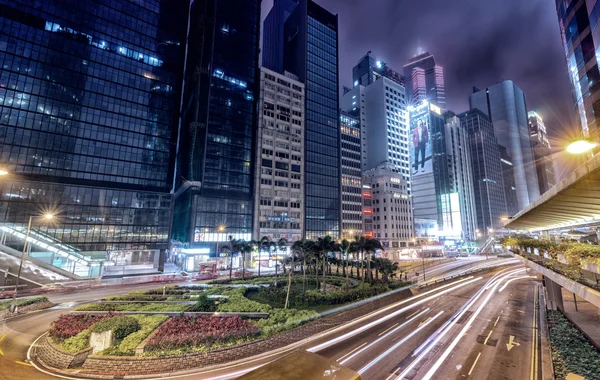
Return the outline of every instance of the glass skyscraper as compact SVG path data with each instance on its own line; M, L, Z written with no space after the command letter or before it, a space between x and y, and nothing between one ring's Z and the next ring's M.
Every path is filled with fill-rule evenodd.
M408 104L415 105L420 104L423 100L437 104L443 111L446 107L446 100L444 80L443 67L437 65L434 57L429 53L423 53L412 58L404 67L404 78L407 96Z
M161 252L168 248L171 219L171 196L184 56L188 6L182 2L160 0L145 2L106 0L85 1L67 0L0 0L0 165L10 173L0 181L0 219L4 233L17 237L30 216L50 211L57 215L52 223L33 225L36 235L87 257L114 260L118 265L149 264L156 268ZM53 256L48 260L60 267L62 258Z
M253 224L254 156L253 151L257 118L257 101L259 94L260 81L258 60L259 42L260 0L197 0L192 4L188 40L189 47L186 62L186 86L184 91L176 176L174 226L173 238L200 248L204 256L196 261L214 261L217 242L226 242L230 235L237 239L251 240Z
M583 134L597 140L600 136L600 124L598 120L600 113L600 99L598 95L600 88L600 72L598 60L600 45L600 28L597 27L600 20L600 1L594 0L555 0L562 40L567 63L567 69L572 89L572 93L577 112L581 125Z

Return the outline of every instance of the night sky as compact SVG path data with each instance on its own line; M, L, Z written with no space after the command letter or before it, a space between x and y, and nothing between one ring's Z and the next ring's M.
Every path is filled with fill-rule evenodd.
M548 0L317 0L319 4L339 17L340 85L351 86L353 65L369 50L377 57L399 72L403 73L403 66L420 48L433 54L438 64L444 67L448 109L458 113L468 110L468 98L473 86L481 88L490 86L504 79L511 79L526 93L528 109L534 109L541 114L548 129L553 148L557 150L578 131L574 116L570 88L554 2ZM272 0L263 0L263 19L272 5ZM557 153L556 161L566 161L563 153ZM559 163L561 173L568 168Z

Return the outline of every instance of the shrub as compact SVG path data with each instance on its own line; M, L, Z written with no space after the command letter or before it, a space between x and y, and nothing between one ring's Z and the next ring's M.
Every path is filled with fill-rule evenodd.
M49 336L59 341L61 341L75 336L92 326L95 323L108 318L111 318L115 315L110 313L105 315L67 314L62 315L52 323L49 332Z
M230 297L217 306L217 311L222 312L259 312L263 313L270 312L272 306L250 300L243 296L247 288L241 287L232 289L221 292L222 294Z
M18 299L16 303L19 307L31 305L39 303L48 302L49 302L47 298L45 297L36 297L32 298ZM7 301L3 302L0 302L0 310L4 310L9 308L12 301Z
M188 311L195 312L214 312L217 308L214 300L208 298L207 295L203 294L199 296L197 301L195 305L191 306L188 310Z
M85 329L76 335L67 339L60 343L60 347L64 350L68 352L75 353L83 350L89 347L89 341L91 334L90 329Z
M317 312L310 310L282 309L273 309L270 313L269 318L261 319L257 321L257 325L261 327L262 329L261 333L266 336L293 328L319 315Z
M130 334L139 330L140 329L140 325L137 319L130 316L117 316L112 318L103 320L94 324L91 328L91 332L97 333L101 333L107 331L112 331L113 337L120 340L124 338Z
M183 312L187 310L189 306L184 304L178 305L179 304L143 303L131 303L127 304L91 304L83 305L75 309L78 311L142 311L171 312Z
M173 317L159 327L156 332L148 342L146 347L150 350L166 350L187 347L197 346L203 344L211 344L215 342L222 342L231 339L244 337L256 334L258 330L257 326L251 322L242 319L236 316L230 317L204 316L191 317L187 316Z
M169 318L169 317L162 315L145 316L143 315L130 316L136 319L139 323L141 327L138 331L132 333L127 336L117 345L112 346L99 353L101 355L128 356L133 356L137 347L159 326Z

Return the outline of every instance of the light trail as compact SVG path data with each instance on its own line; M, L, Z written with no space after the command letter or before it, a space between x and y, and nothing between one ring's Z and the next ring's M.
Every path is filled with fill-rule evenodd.
M502 292L511 282L522 279L532 278L536 278L536 276L522 276L520 277L512 278L505 282L505 283L498 291L498 292Z

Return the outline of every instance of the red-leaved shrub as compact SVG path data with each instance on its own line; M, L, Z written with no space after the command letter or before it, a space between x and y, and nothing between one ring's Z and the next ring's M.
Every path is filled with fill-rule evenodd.
M149 350L161 350L179 348L189 346L194 346L205 343L221 342L233 338L244 337L258 333L259 329L254 323L244 320L237 316L226 317L210 316L184 316L180 317L173 317L161 325L153 336L148 342L146 346Z
M49 331L49 336L58 340L63 340L75 336L80 332L90 327L97 322L105 319L112 318L115 314L110 313L103 315L71 314L63 314L58 319L53 322Z

